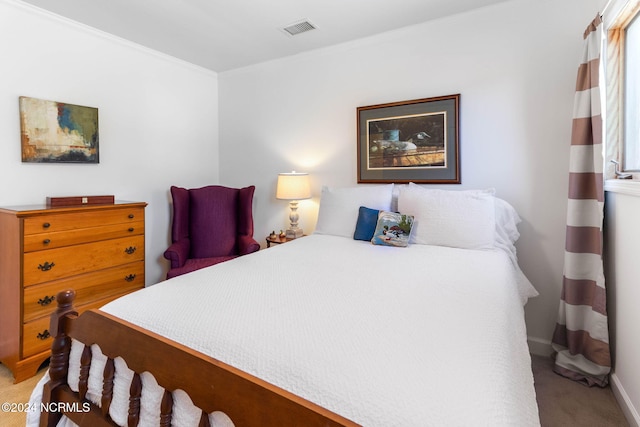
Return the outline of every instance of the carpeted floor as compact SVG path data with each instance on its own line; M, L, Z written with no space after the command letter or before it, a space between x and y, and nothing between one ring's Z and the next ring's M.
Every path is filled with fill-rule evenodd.
M32 391L37 383L45 373L47 368L42 368L34 377L17 384L13 383L14 379L10 371L4 365L0 364L0 403L17 404L23 404L28 402ZM25 426L26 420L26 413L22 412L6 412L4 409L0 411L0 426L5 427L12 427Z
M535 385L540 416L541 426L546 427L576 426L583 427L625 427L629 426L616 400L610 387L603 388L597 387L589 387L565 378L553 372L553 359L536 356L532 356L532 368L534 375Z
M532 355L532 366L542 427L624 427L628 425L616 401L610 388L587 387L569 380L552 372L553 363L550 359ZM41 369L35 377L14 386L12 374L4 365L0 365L0 403L26 403L35 385L44 373L46 369ZM9 413L2 411L0 415L0 426L5 427L24 426L26 417L24 413Z

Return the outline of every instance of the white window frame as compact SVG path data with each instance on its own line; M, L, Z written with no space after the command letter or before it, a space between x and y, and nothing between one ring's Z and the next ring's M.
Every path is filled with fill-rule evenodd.
M633 180L640 182L640 170L624 171L624 149L625 145L624 118L625 112L624 95L625 73L624 61L626 48L624 37L627 26L632 22L636 25L640 25L640 0L611 0L607 5L603 14L605 29L604 33L606 58L601 86L605 87L606 98L603 119L605 123L606 159L605 178L612 179L616 178L614 173L615 167L609 160L615 160L619 163L621 172L631 173ZM637 83L640 87L640 78ZM640 141L635 141L639 146Z

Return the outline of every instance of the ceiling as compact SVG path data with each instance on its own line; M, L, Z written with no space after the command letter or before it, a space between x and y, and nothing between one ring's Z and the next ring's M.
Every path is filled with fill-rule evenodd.
M150 48L215 71L220 72L360 38L502 2L506 0L206 0L22 0L38 7ZM308 19L317 29L291 37L281 28Z

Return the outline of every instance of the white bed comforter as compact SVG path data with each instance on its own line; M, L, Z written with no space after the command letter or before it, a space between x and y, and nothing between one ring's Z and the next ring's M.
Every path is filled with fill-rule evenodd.
M535 292L503 251L479 251L420 245L403 248L383 247L336 236L314 235L151 286L106 305L102 310L168 337L290 391L365 426L539 426L522 303Z

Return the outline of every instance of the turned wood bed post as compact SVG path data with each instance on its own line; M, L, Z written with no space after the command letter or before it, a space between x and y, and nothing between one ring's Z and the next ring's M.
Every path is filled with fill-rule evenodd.
M73 302L76 295L72 289L58 293L56 298L57 302L57 309L51 316L50 331L54 338L52 346L49 370L50 381L44 385L42 402L45 403L56 401L55 394L57 388L67 384L67 377L69 365L69 356L71 345L71 338L66 335L67 324L67 320L72 317L77 317L77 313L73 308ZM58 412L53 413L46 411L41 413L40 426L55 426L61 418L62 414Z
M128 416L128 427L135 427L138 425L140 414L140 403L142 388L142 382L139 373L134 373L130 387L130 394Z
M165 390L163 396L161 403L160 422L160 427L171 427L171 422L173 403L173 399L172 395L169 391Z
M88 383L90 367L92 359L92 354L90 346L85 345L82 352L80 364L79 383L79 397L84 400L86 396L88 389Z

